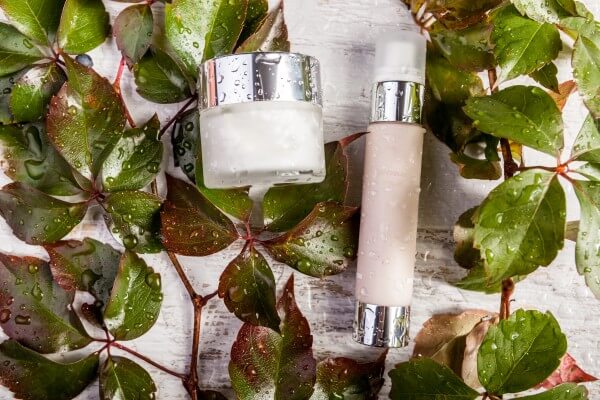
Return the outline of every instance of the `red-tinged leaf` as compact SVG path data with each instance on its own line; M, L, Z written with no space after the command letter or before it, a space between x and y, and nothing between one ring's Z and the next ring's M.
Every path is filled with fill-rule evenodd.
M553 373L543 382L538 386L548 389L552 388L564 383L574 383L593 382L599 379L582 370L577 364L575 359L568 353L562 358L560 365L557 370Z
M564 82L560 84L557 93L550 91L549 94L556 103L559 110L563 110L571 94L573 94L576 90L576 83L571 80Z
M151 8L149 4L141 4L129 7L122 11L117 17L113 25L113 34L115 35L117 46L130 65L137 63L143 56L149 48L152 41L152 36L154 24L153 16Z
M317 366L317 379L314 392L309 400L349 399L376 400L384 382L385 361L387 352L384 352L377 361L366 363L359 363L354 360L346 358L331 358L321 361Z
M161 289L161 276L150 267L136 254L127 249L121 258L119 267L109 300L104 311L104 323L116 340L132 340L146 333L155 323L158 317L162 303L163 297Z
M243 321L254 325L265 326L279 332L280 320L276 308L275 278L267 262L261 253L251 247L245 250L227 266L220 278L218 291L219 297L223 298L227 308Z
M421 330L415 338L415 346L412 357L422 357L429 358L452 369L457 375L461 374L466 344L466 337L472 331L475 326L485 318L496 314L483 310L467 310L459 314L443 314L435 315L426 322Z
M91 342L75 312L70 307L74 299L75 291L68 291L63 289L53 280L48 263L40 259L29 257L22 258L0 254L0 315L0 327L10 338L18 341L22 344L42 353L53 353L82 348Z
M433 14L440 23L451 29L460 29L477 23L485 19L488 12L502 2L502 0L433 0L429 1L423 0L403 0L410 6L413 13L417 13L425 4L425 11Z
M256 31L250 36L237 48L236 53L241 53L259 51L265 52L274 51L290 51L290 43L288 39L288 32L284 17L283 2L282 0L276 9L270 12L264 19Z
M274 232L283 232L292 228L305 218L314 208L317 203L326 202L335 202L344 203L347 195L348 179L348 159L343 145L337 141L325 145L326 168L326 179L320 183L301 185L288 185L271 188L265 195L263 203L263 211L267 230Z
M478 351L490 327L498 324L499 320L498 314L494 313L492 314L496 317L484 319L476 325L470 333L466 336L465 341L464 354L460 374L466 384L473 388L478 388L482 386L478 379L477 360Z
M286 234L263 243L273 258L290 266L307 275L318 277L333 275L343 272L348 266L349 262L355 258L358 241L358 226L357 209L340 205L332 202L318 204L310 214L299 224Z
M89 189L92 184L72 168L53 146L48 137L43 126L39 124L27 124L25 125L0 125L0 141L2 145L3 159L0 163L6 175L12 179L32 186L50 195L61 196L67 196L82 193L82 188Z
M14 182L2 188L0 192L0 212L17 237L27 243L37 245L53 243L61 239L71 231L84 218L87 208L87 203L70 203L56 199L34 188L19 182Z
M45 247L50 257L50 265L54 279L64 290L75 290L88 291L100 302L100 306L107 304L119 264L120 253L108 245L90 238L86 238L82 241L74 240L57 242L56 244Z
M163 244L167 250L183 255L194 256L204 256L218 252L226 248L238 238L238 234L232 222L219 210L199 192L197 188L173 177L167 175L168 194L161 215L161 229Z
M52 361L22 346L17 341L9 340L0 344L0 383L14 393L16 398L26 400L70 400L77 396L96 378L99 361L99 353L93 353L85 358L70 364L63 364Z
M245 21L244 22L243 30L238 39L238 45L243 42L250 36L257 31L260 26L268 15L269 7L269 0L248 0L248 7Z
M47 122L48 135L55 146L67 161L85 177L90 178L97 176L105 159L121 137L125 126L126 119L123 105L118 95L109 81L99 75L95 71L76 62L67 55L63 54L66 66L68 81L59 92L51 101Z
M294 295L294 280L292 276L287 283L278 304L279 313L282 320L280 327L281 335L267 327L258 327L247 323L242 326L232 348L229 372L233 387L238 397L246 400L268 398L292 400L304 400L310 398L316 378L316 362L313 357L312 346L313 340L308 322L297 307Z

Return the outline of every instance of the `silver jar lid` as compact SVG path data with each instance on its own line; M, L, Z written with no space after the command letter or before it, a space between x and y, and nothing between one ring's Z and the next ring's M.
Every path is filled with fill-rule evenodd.
M199 106L201 110L228 104L233 104L260 101L299 101L322 105L320 70L319 61L313 57L297 53L275 52L255 52L222 56L208 60L200 66L199 77Z

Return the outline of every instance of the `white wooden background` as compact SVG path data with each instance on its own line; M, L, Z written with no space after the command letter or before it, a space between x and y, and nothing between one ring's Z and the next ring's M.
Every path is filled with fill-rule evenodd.
M393 29L412 21L400 0L286 0L286 14L293 50L310 54L319 58L322 64L325 94L325 123L327 139L334 140L365 129L369 104L369 76L372 64L374 39L383 31ZM458 215L481 200L497 183L462 180L448 159L447 149L430 136L426 141L421 201L420 226L412 330L413 337L424 321L433 314L472 308L497 310L500 298L460 290L447 283L458 280L464 273L452 260L453 245L450 230ZM600 375L600 302L594 298L575 269L572 243L567 242L564 250L550 267L540 269L517 286L514 307L532 307L553 312L568 337L569 351L590 374ZM365 360L377 358L377 351L352 343L351 334L354 305L353 294L354 268L341 275L322 280L308 279L296 273L297 299L312 328L316 357L337 356L354 356ZM148 334L128 344L140 352L178 371L183 371L189 362L192 310L186 295L165 255L143 257L162 274L165 295L163 309L156 325ZM220 299L209 302L203 317L200 368L201 385L206 388L223 389L230 394L227 367L230 349L241 323L225 309ZM241 243L220 254L203 258L180 257L194 284L203 294L215 291L221 270L240 251ZM177 106L154 105L137 97L130 73L125 73L123 88L130 109L138 121L146 120L156 111L164 122L177 110ZM14 237L4 221L0 219L0 252L48 257L41 248L26 245ZM119 56L112 41L91 53L97 70L112 80L116 72ZM117 246L99 218L99 210L91 210L86 221L69 236L75 238L91 236ZM159 387L157 399L185 399L186 395L179 381L145 364ZM565 115L569 143L573 140L586 113L576 94L567 105ZM352 198L359 199L362 156L362 142L350 148L352 160ZM282 287L292 269L277 264L274 268L278 289ZM390 352L388 367L409 357L410 348ZM563 55L559 63L561 81L570 79L570 61ZM577 219L579 211L573 193L569 191L569 219ZM126 4L104 0L113 18ZM94 383L78 399L98 398L98 386ZM600 3L595 0L582 1L600 18ZM600 384L591 384L591 399L600 399ZM527 153L528 164L535 163L544 156ZM11 399L12 395L0 387L0 399ZM165 167L173 172L172 160L165 158ZM386 385L380 398L385 398L390 387ZM155 4L156 9L162 16L160 4Z

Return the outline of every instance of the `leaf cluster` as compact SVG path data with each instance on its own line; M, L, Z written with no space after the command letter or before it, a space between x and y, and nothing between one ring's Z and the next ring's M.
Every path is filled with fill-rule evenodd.
M413 360L398 365L389 373L392 383L390 399L425 399L458 398L462 399L499 398L503 395L522 392L542 386L549 390L519 397L527 400L560 399L584 400L589 398L585 387L576 383L597 379L584 373L565 375L565 379L549 379L555 370L560 372L561 359L573 363L572 358L566 354L566 338L552 314L529 310L518 310L507 319L499 321L483 311L475 310L456 315L445 315L435 316L427 322L418 336Z
M585 276L588 285L598 297L598 238L596 234L598 226L598 144L600 140L597 119L600 115L597 103L600 81L596 66L600 60L598 23L582 3L571 0L534 1L528 0L466 2L467 1L409 1L413 11L430 17L424 27L429 30L431 41L428 51L425 115L428 128L452 150L451 160L457 164L463 178L496 180L504 174L507 179L491 192L479 207L463 213L455 228L456 249L455 258L460 265L470 270L469 275L456 285L463 288L493 293L499 291L503 280L510 278L520 280L541 266L549 266L563 247L566 229L566 197L559 178L563 178L574 187L582 210L582 221L577 239L576 260L579 273ZM562 110L575 85L590 113L574 143L571 155L564 154L564 129ZM566 32L571 42L574 80L559 84L554 61L565 46L558 31ZM523 147L549 155L557 160L554 166L525 166ZM516 77L528 76L543 87L520 85L499 88ZM480 72L489 74L489 89L484 87Z

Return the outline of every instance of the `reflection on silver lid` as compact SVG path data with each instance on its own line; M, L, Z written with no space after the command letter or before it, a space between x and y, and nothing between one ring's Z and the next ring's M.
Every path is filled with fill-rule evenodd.
M276 52L259 52L222 56L204 62L200 67L199 76L199 106L201 110L226 104L232 104L257 101L301 101L322 105L321 83L319 62L313 57L296 53Z
M361 302L357 302L354 324L354 330L353 337L355 341L362 344L376 347L393 348L404 347L408 345L409 341L410 311L410 307L406 306L380 306Z

